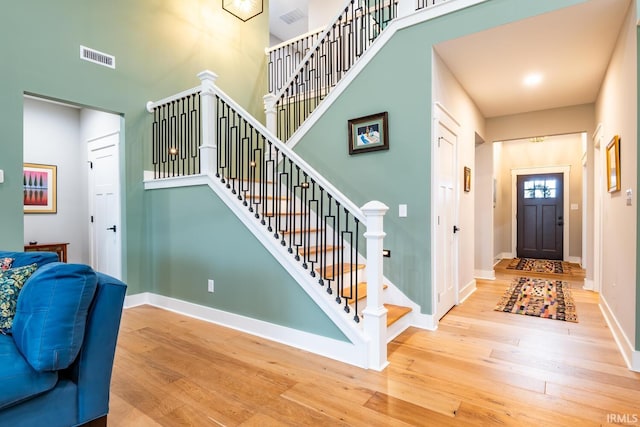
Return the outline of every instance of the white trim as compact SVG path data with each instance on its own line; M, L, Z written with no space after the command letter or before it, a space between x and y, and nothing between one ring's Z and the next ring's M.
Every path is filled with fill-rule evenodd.
M144 189L149 190L169 188L194 186L203 185L209 185L209 178L205 175L201 174L166 178L146 180L148 171L145 171Z
M268 55L274 51L278 50L278 49L286 47L296 42L297 41L302 40L314 35L322 33L326 27L320 27L316 29L309 31L305 33L292 38L270 47L265 48L265 54ZM309 48L315 47L313 44Z
M599 306L607 324L626 363L629 369L633 371L640 372L640 351L636 351L608 304L605 297L601 293Z
M566 258L567 263L568 262L573 263L581 265L582 261L582 258L580 257L570 256Z
M522 175L561 173L563 174L563 216L564 220L563 233L563 260L569 260L569 241L570 219L569 204L570 206L570 166L551 166L549 167L520 168L512 169L512 201L512 220L511 224L512 226L511 232L512 236L512 253L517 255L517 176Z
M594 281L591 279L585 278L584 281L583 289L586 290L590 291L594 291Z
M487 0L450 0L439 4L431 6L411 14L404 17L399 17L393 20L371 46L358 60L334 88L328 93L323 101L293 134L287 141L287 146L293 149L303 137L316 123L365 68L368 64L389 41L397 31L456 11L486 2Z
M160 308L180 314L226 327L316 354L366 369L366 352L360 351L354 344L313 334L220 310L152 293L144 293L130 296L125 299L127 309L145 304Z
M458 295L458 305L462 304L465 301L477 290L477 286L475 278L474 280L472 280L459 290Z
M413 314L411 326L427 330L433 331L437 330L438 323L434 315L425 314L417 312Z
M496 279L495 270L476 270L475 269L474 274L475 279L490 280L494 280Z
M496 258L498 261L497 260L496 265L500 260L505 259L511 259L516 257L514 252L502 252L497 255Z
M149 304L151 293L147 292L137 294L129 295L125 296L124 307L125 309L130 308L136 307L142 305Z
M185 90L181 92L162 99L157 101L147 101L146 108L149 113L153 113L154 108L180 99L200 92L202 87L199 84L198 86Z
M592 268L593 286L593 291L600 292L602 285L603 257L602 249L603 235L603 227L604 209L603 205L604 191L604 163L605 152L604 137L604 131L602 123L599 123L593 134L592 138L594 146L593 153L594 153L593 170L593 242L592 246L593 252Z

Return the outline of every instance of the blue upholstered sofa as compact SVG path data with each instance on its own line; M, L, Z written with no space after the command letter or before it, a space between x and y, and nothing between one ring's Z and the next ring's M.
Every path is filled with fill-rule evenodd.
M84 425L105 426L108 410L111 375L126 286L120 281L104 274L95 272L86 265L59 263L55 253L37 252L0 252L0 259L13 258L12 272L36 262L37 268L26 280L18 293L15 315L10 331L6 334L0 334L0 426L43 426L47 427Z

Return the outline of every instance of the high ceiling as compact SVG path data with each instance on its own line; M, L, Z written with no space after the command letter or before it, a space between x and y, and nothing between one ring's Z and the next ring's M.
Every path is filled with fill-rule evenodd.
M595 102L626 12L632 0L591 0L584 3L441 43L435 49L473 100L486 118ZM270 0L270 17L271 33L283 41L307 31L309 0ZM536 72L543 79L537 87L527 87L522 84L525 75ZM294 18L298 10L305 16L290 24L285 23L281 17L291 14Z

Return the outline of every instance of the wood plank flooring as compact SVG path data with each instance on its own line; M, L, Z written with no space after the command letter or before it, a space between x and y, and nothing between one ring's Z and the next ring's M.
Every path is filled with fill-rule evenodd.
M584 274L549 275L569 282L577 305L579 324L498 312L493 309L511 280L523 272L506 270L504 261L496 266L497 281L478 281L478 290L463 304L451 310L443 319L435 332L411 328L396 338L389 346L390 366L382 372L363 370L246 334L148 306L129 309L124 312L112 380L109 426L485 426L502 425L595 426L615 424L640 425L640 375L627 369L598 307L598 295L581 289Z

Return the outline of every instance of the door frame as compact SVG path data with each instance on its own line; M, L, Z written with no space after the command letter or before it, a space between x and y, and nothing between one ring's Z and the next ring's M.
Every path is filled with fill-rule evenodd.
M517 177L521 175L548 174L549 173L563 173L563 216L564 220L563 235L563 261L571 261L569 258L569 233L570 227L569 208L570 166L566 166L555 166L530 168L512 169L512 182L511 186L512 190L512 222L511 226L512 244L512 257L516 257L517 249Z
M449 111L440 102L435 102L433 112L431 146L431 219L431 267L432 301L433 324L436 328L440 320L438 317L438 300L437 271L438 265L436 232L437 234L437 194L439 171L439 167L436 154L434 155L438 143L439 135L437 131L439 124L448 129L457 136L459 136L461 125ZM459 241L456 233L453 243L453 255L452 260L453 268L454 306L460 304L459 273ZM453 220L454 224L459 224L460 186L460 174L454 174L454 216ZM458 144L456 144L456 149L454 162L456 171L458 164Z
M99 136L86 140L87 158L90 163L92 160L92 152L101 149L106 148L112 145L115 147L115 154L117 162L117 172L116 170L118 191L117 204L118 227L121 229L117 234L117 265L115 277L123 281L122 271L123 273L123 251L124 231L122 201L123 194L122 177L121 144L122 146L122 122L120 128L116 131L109 132ZM97 244L96 239L97 233L95 227L95 223L90 221L89 224L89 238L91 266L95 268L97 263L95 249ZM94 215L95 200L94 187L94 177L92 172L89 172L88 189L89 195L88 199L90 216ZM117 136L117 141L113 144L105 143L104 140L112 136Z
M602 123L599 123L592 136L594 147L594 164L593 169L594 173L593 190L593 205L593 263L591 267L593 268L593 274L592 279L585 278L585 289L600 292L602 281L602 263L603 259L602 252L603 228L603 219L604 215L603 206L603 197L605 193L604 189L605 187L604 178L605 152L604 131Z

